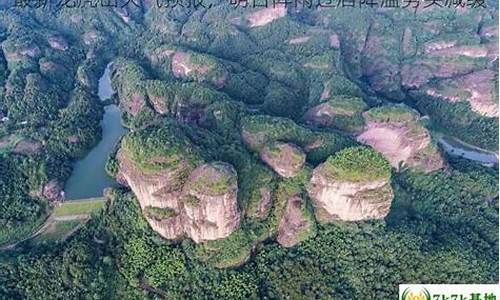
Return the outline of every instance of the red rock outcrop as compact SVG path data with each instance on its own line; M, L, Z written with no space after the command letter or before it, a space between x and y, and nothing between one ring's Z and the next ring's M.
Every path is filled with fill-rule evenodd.
M137 197L151 228L167 239L176 239L186 235L197 243L224 238L228 236L239 227L240 217L237 201L237 193L236 172L231 165L217 162L202 165L192 170L187 162L181 162L174 168L166 168L153 172L145 172L136 167L133 162L128 159L121 149L117 156L119 164L119 172L118 177L125 181ZM147 212L152 208L159 210L164 209L167 213L167 217L152 217Z
M277 173L283 177L294 177L300 170L303 166L305 162L305 155L303 151L297 146L289 143L275 142L265 146L261 151L260 156L263 161L267 164Z

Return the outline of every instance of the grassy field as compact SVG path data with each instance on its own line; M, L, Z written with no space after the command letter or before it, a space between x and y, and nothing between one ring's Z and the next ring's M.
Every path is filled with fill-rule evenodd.
M56 217L60 217L76 215L81 215L90 214L98 209L103 207L106 201L105 198L96 198L81 200L70 201L62 202L59 206L54 209L53 216Z
M0 228L0 249L14 249L18 243L37 244L51 242L57 242L62 241L72 234L80 226L89 220L92 214L105 206L106 200L103 196L99 198L93 198L69 201L63 202L56 207L51 215L46 219L40 219L36 226L26 227L21 227L14 232L3 232ZM21 236L26 236L23 240ZM18 242L13 242L17 238ZM7 243L12 242L12 244Z
M55 208L48 223L46 223L47 227L38 235L30 242L35 244L44 243L59 242L64 240L89 219L92 213L102 208L106 202L106 198L94 198L90 199L86 199L62 202L60 205Z

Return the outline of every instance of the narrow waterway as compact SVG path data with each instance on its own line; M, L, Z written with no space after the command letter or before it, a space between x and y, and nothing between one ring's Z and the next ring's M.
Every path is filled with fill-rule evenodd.
M115 145L126 131L121 124L121 112L116 105L109 105L104 108L105 112L101 122L102 130L102 140L90 151L86 157L80 160L75 163L73 172L65 185L65 198L69 200L96 197L102 196L104 188L109 187L117 186L117 183L105 172L105 166L108 156L113 150ZM110 70L111 63L108 65L98 83L98 96L103 101L111 98L114 92L111 85Z
M453 139L444 137L439 139L438 141L442 146L445 151L451 155L458 156L471 160L487 164L494 164L498 163L498 155L492 152L478 150L461 143Z

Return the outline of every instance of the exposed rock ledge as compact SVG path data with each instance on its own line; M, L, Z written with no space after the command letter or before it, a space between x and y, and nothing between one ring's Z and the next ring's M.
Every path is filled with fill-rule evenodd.
M372 109L364 113L364 116L366 124L362 132L357 136L357 140L372 147L384 155L394 168L399 168L401 163L410 167L422 169L427 172L433 171L444 167L444 161L437 147L432 142L430 133L420 123L418 114L405 106L386 106Z
M371 149L362 147L353 147L339 152L335 157L331 157L314 169L308 190L309 195L313 203L317 221L324 223L336 220L353 221L384 218L388 214L393 197L393 193L390 183L390 168L387 162L380 154Z
M254 12L247 16L247 20L249 23L249 27L258 27L263 26L277 19L284 17L287 13L287 9L286 5L282 4L276 4L275 7L267 7L263 9Z
M392 189L388 181L384 180L357 183L345 181L331 181L321 175L321 169L318 169L313 172L313 176L311 180L311 188L309 192L315 206L316 218L321 222L326 222L338 219L346 221L354 221L372 219L379 219L384 217L388 214L393 196Z
M117 155L120 168L117 176L125 180L137 197L148 222L153 229L166 239L176 239L186 235L197 243L225 238L238 228L240 221L240 214L237 203L237 189L236 172L232 166L226 163L216 162L201 165L191 172L191 168L185 163L181 163L174 168L165 168L159 171L151 172L140 171L128 158L120 149Z
M294 177L300 170L303 166L305 162L305 154L299 147L289 143L275 142L265 146L261 152L260 156L262 160L272 168L278 174L283 177Z
M304 217L302 208L303 204L303 199L298 195L294 195L288 200L284 216L281 218L278 229L277 242L281 245L285 247L291 247L295 245L301 241L306 232L308 232L312 226L311 221Z

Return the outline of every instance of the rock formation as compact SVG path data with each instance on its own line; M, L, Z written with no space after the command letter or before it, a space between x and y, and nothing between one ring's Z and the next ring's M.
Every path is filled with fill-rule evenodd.
M317 221L325 223L335 220L354 221L383 218L388 214L393 197L393 193L390 183L390 167L388 163L380 154L369 148L361 147L352 147L341 151L334 156L329 157L326 161L314 169L308 192L313 203Z
M259 188L260 200L259 202L252 213L253 216L259 219L265 219L268 215L272 205L272 192L270 188L266 187Z
M295 245L303 240L303 236L311 229L313 221L308 219L304 217L303 208L304 201L299 195L295 195L289 198L286 206L285 213L279 222L278 229L277 242L281 245L285 247L291 247Z
M177 78L190 79L199 82L207 82L212 84L218 88L222 88L224 85L229 75L227 71L214 59L207 55L183 52L179 51L174 54L172 58L172 73Z
M367 107L366 103L359 97L345 96L341 95L332 97L326 101L319 104L309 109L304 116L304 120L309 124L319 127L336 128L345 131L352 132L362 129L363 121L361 114Z
M286 5L280 4L273 7L267 7L263 9L254 12L247 16L247 20L249 23L249 27L258 27L263 26L277 19L284 17L287 13L287 9Z
M278 174L283 177L294 177L301 169L305 162L305 154L299 147L289 143L275 142L265 146L262 150L260 155L261 159L273 169Z
M64 200L63 191L63 183L56 179L51 179L43 188L42 195L51 201L60 201Z
M361 133L357 136L357 140L372 147L384 155L394 168L399 168L401 163L410 167L419 168L428 172L442 168L444 165L444 161L436 145L432 142L430 133L420 122L418 113L405 106L388 106L374 108L364 113L364 117L366 125Z
M192 172L185 187L183 198L183 207L185 216L184 227L186 234L196 242L207 240L213 240L229 236L239 226L240 218L237 202L237 189L236 172L231 165L224 163L211 163L201 165Z
M220 239L228 236L239 227L240 219L240 214L237 201L237 177L236 172L232 166L226 163L216 162L201 164L194 169L195 158L190 157L189 151L176 145L170 144L172 148L181 149L168 155L156 155L148 158L144 161L137 157L133 149L131 138L127 136L116 156L119 166L118 178L130 187L138 199L143 212L152 228L162 236L168 239L176 239L186 235L197 243L205 241ZM141 151L147 151L147 146L144 147ZM162 141L166 144L170 141Z

